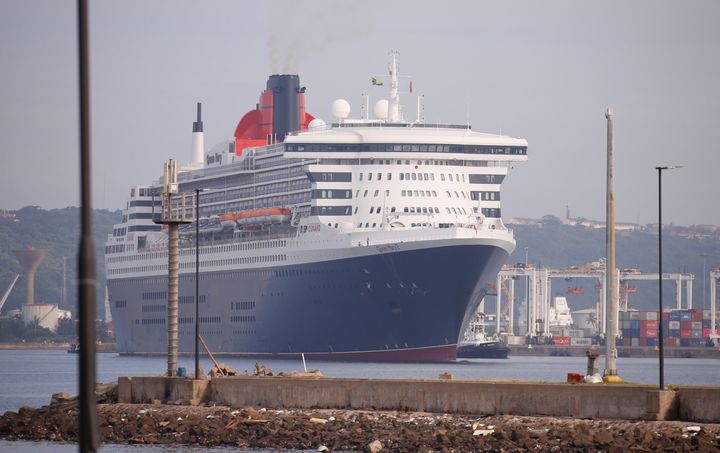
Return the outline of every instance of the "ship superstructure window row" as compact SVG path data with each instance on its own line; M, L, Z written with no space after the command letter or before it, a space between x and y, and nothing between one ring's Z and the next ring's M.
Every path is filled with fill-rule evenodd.
M479 154L496 155L527 155L527 147L510 147L496 146L435 144L371 144L367 143L359 144L307 144L294 143L285 145L285 150L289 152L392 152L416 152L449 153Z

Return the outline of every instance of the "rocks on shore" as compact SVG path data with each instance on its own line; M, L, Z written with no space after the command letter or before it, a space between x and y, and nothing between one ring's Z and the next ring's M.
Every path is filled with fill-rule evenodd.
M337 410L278 410L213 406L182 406L159 404L117 404L117 391L110 385L99 393L98 417L103 443L169 444L211 446L233 446L247 448L308 449L319 451L354 450L369 452L492 451L720 451L720 425L679 422L641 422L610 420L579 420L562 418L498 416L478 417L410 412L380 412ZM23 407L17 412L6 412L0 419L0 437L9 439L77 441L77 399L57 393L50 405L37 409Z

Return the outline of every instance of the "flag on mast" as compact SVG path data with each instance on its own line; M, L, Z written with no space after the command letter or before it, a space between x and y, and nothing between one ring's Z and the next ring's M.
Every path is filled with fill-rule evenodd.
M410 80L409 90L410 94L412 94L413 90L412 80L411 82Z
M380 78L376 77L371 77L371 79L372 85L377 86L382 86L383 84L382 80Z

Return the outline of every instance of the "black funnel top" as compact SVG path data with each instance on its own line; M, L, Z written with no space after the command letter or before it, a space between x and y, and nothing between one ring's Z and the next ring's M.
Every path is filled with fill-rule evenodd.
M193 123L193 133L198 132L203 132L203 125L201 117L201 104L199 101L197 104L197 121Z
M287 133L300 130L299 75L279 75L275 74L270 76L267 82L267 90L273 90L273 133L278 141L283 141Z

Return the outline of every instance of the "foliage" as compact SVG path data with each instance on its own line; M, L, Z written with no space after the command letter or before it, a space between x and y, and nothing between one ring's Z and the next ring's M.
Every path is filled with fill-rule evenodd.
M16 219L0 219L0 294L3 294L16 274L21 275L3 308L3 312L21 306L25 298L25 279L20 265L12 254L12 250L30 246L48 251L48 256L38 269L35 280L35 300L59 305L63 309L70 309L75 315L76 311L77 254L80 230L80 209L73 206L61 209L43 210L36 206L29 206L16 211ZM113 225L121 220L121 211L93 210L93 237L95 252L98 314L103 314L105 280L104 259L104 248L108 233L112 232ZM62 295L63 283L63 260L64 256L66 267L66 284L67 292L64 304Z

